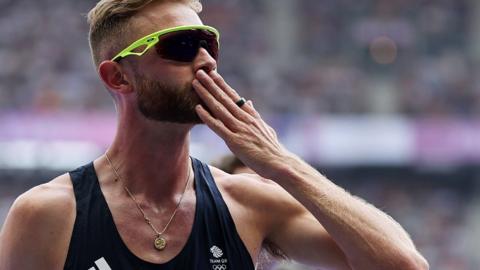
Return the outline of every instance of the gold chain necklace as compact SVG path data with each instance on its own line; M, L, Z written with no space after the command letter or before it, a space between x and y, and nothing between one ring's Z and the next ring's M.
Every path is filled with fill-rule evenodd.
M117 170L111 161L106 151L105 156L116 177L115 181L120 180L124 185L124 189L132 200L133 200L141 214L142 214L145 221L152 229L155 233L154 246L157 250L161 251L166 248L167 242L166 238L162 236L172 221L176 214L182 201L187 189L190 179L190 166L188 166L188 174L186 184L183 192L178 202L174 211L166 225L162 231L160 232L157 230L147 215L134 196L126 186L124 181L120 176Z

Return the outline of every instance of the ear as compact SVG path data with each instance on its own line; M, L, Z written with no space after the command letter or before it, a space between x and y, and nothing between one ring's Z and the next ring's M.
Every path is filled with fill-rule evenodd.
M123 70L121 65L113 61L107 60L102 62L101 62L98 68L98 72L102 80L109 90L122 94L128 93L132 91L132 86L127 77L125 72Z

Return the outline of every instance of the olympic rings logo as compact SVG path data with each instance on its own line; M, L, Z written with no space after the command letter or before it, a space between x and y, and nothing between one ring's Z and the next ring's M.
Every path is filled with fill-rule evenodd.
M227 268L228 267L224 264L215 264L217 265L212 265L212 269L215 270L226 270Z

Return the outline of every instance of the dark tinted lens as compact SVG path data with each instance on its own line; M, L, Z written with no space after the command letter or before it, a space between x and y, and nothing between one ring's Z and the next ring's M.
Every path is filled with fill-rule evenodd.
M156 46L157 53L163 58L183 62L191 62L197 54L200 46L205 48L213 58L217 59L218 55L218 44L216 40L215 34L207 31L199 30L184 30L170 33L160 37L160 40Z
M215 34L206 30L199 30L200 40L201 40L200 45L202 47L206 49L212 57L216 60L218 60L218 56L219 48L217 40Z

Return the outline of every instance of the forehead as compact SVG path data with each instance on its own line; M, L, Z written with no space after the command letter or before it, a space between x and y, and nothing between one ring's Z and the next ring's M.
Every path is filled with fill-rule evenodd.
M131 23L135 37L135 38L139 38L154 32L160 31L160 30L177 26L186 25L201 25L203 24L198 15L189 5L184 3L165 1L167 2L157 1L145 7L141 10L132 18Z

